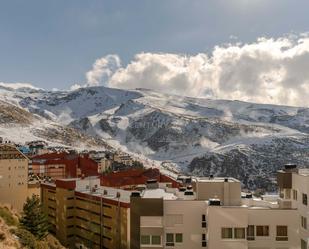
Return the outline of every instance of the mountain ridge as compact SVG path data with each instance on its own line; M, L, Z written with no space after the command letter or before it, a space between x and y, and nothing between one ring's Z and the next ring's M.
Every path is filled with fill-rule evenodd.
M66 129L73 129L79 133L102 142L102 144L123 150L153 160L161 162L167 162L174 168L190 174L201 175L213 174L218 176L227 175L236 177L243 181L248 188L262 187L267 189L272 189L273 174L285 163L293 161L304 167L309 166L309 108L262 104L231 100L217 100L179 96L161 93L146 89L127 90L98 87L83 88L72 91L45 91L41 89L8 89L0 86L0 100L4 101L32 113L47 123L52 123ZM259 181L263 183L261 187L257 179L249 178L250 172L260 177Z

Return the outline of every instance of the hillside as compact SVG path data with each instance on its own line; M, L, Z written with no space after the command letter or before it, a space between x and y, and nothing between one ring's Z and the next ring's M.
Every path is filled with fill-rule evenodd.
M0 205L0 249L26 249L30 248L35 249L62 249L66 248L62 246L57 239L55 239L52 235L48 234L44 239L38 240L29 232L19 228L19 215L13 210L6 206Z
M40 123L30 120L31 128L35 127L35 132L22 127L21 131L39 137L43 137L48 140L74 145L73 140L84 142L86 138L95 140L94 146L111 146L153 160L170 164L178 170L197 175L227 175L239 178L250 188L258 187L272 189L272 183L275 172L285 164L292 162L304 167L309 165L309 108L269 105L257 104L238 101L190 98L160 93L145 89L129 90L123 90L100 87L83 88L73 91L46 91L39 89L20 88L15 90L3 86L0 90L0 100L32 113L35 117L40 119ZM74 131L75 136L66 142L69 131ZM0 128L0 137L4 132L5 128ZM16 119L16 123L23 124Z

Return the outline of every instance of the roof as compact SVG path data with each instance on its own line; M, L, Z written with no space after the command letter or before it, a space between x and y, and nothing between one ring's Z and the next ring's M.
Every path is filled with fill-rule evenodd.
M17 149L15 145L7 144L0 144L0 159L26 159L28 160L27 156L25 156L22 152Z
M158 188L156 189L147 189L141 194L142 198L163 198L165 200L175 200L178 198L173 193L169 193L167 192L163 189Z
M143 169L130 169L128 170L111 173L101 176L101 185L103 186L116 187L123 187L127 186L136 185L146 184L147 180L154 179L158 181L159 182L167 182L172 183L172 187L179 187L179 183L173 179L168 176L161 174L159 170L156 168L150 168L145 170Z
M206 177L195 177L194 176L193 181L200 182L224 182L226 178L227 180L228 178L228 182L235 182L239 183L240 181L234 178L230 177L212 177L214 178Z

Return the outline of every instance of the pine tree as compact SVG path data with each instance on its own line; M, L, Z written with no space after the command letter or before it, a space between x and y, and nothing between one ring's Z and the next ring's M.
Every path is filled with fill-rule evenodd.
M20 222L22 228L27 230L33 234L33 235L39 239L41 239L45 237L48 233L49 226L48 224L48 220L46 214L43 212L39 197L36 195L32 195L31 199L28 197L23 207L23 213Z

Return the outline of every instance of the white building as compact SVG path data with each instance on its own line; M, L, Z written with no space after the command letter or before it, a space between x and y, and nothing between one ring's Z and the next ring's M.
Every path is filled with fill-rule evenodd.
M309 216L308 196L309 196L309 169L297 169L295 165L287 165L285 170L278 172L278 183L280 190L280 200L284 206L293 208L297 210L296 218L298 226L299 235L299 239L301 244L299 248L304 249L309 248L309 227L307 223Z
M167 248L198 249L202 248L217 249L307 249L309 234L307 227L307 222L309 211L307 204L307 198L309 190L309 173L293 171L288 166L285 170L278 173L278 180L281 196L264 196L260 198L255 198L250 194L241 193L241 185L239 181L233 178L193 178L191 186L186 189L172 189L167 187L159 189L147 189L140 194L136 193L131 198L131 249L140 248Z

